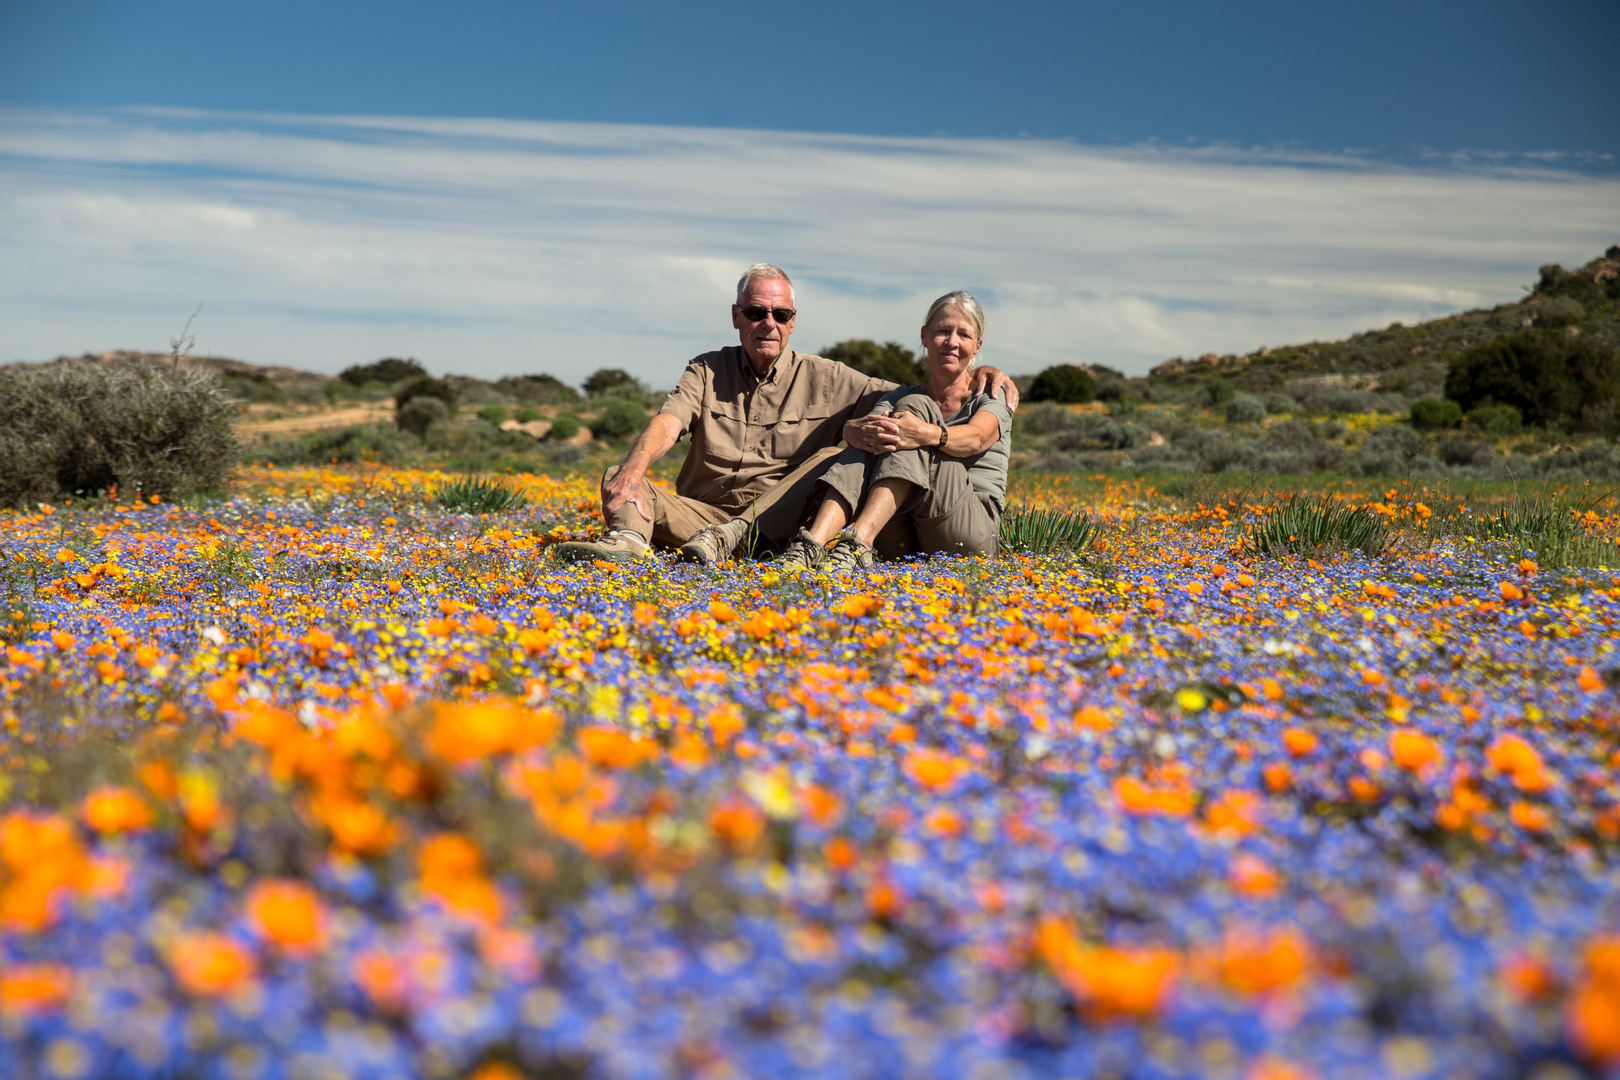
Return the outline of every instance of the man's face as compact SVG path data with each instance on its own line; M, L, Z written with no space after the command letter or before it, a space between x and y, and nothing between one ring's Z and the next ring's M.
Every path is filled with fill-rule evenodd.
M781 324L769 313L769 309L792 309L790 286L780 278L754 279L741 298L741 303L732 305L733 326L738 329L741 345L757 372L763 374L787 350L794 320ZM743 308L760 307L768 309L764 318L757 322L752 322L743 315Z

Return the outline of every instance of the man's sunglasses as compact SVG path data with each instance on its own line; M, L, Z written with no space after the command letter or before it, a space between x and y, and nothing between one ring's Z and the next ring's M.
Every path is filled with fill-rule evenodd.
M788 308L768 308L756 305L740 308L742 315L749 321L755 323L763 321L768 314L773 317L776 323L785 324L791 321L796 315L796 310Z

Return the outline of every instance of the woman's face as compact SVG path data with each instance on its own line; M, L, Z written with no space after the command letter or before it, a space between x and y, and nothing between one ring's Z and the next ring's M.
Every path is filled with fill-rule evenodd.
M932 369L953 377L967 370L982 345L973 320L964 313L952 308L943 308L922 331L922 340Z

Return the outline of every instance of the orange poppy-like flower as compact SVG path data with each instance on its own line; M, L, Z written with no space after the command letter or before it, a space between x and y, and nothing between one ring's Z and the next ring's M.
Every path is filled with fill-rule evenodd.
M186 993L201 997L221 996L239 988L253 977L256 971L256 963L251 951L235 940L219 933L199 932L182 935L170 949L169 961L177 983Z
M1290 928L1272 933L1260 933L1242 929L1230 931L1214 953L1214 967L1221 982L1231 989L1243 994L1260 994L1294 985L1306 975L1310 959L1309 943L1297 929Z
M113 835L144 830L151 825L154 815L149 805L135 793L126 788L106 785L88 795L81 806L81 817L90 828L104 835Z
M1181 970L1181 958L1171 950L1158 948L1121 949L1085 946L1066 922L1050 917L1041 920L1036 937L1037 951L1061 983L1094 1019L1149 1016L1161 1007Z
M306 954L319 948L325 937L325 911L315 891L303 882L281 879L261 881L248 892L245 906L249 921L255 932L291 953Z
M473 918L492 921L500 916L499 898L492 882L483 876L483 857L477 845L466 835L450 833L432 837L423 843L418 853L418 866L423 889L440 900L451 911Z
M589 727L579 731L577 739L581 753L592 763L606 768L621 769L632 768L657 755L659 749L656 743L649 739L637 739L618 729L602 727Z
M398 839L398 829L389 817L371 804L362 800L343 796L316 799L312 804L312 811L331 833L334 845L343 851L364 857L374 857L390 849Z
M1289 728L1284 731L1282 736L1284 744L1290 755L1295 758L1303 758L1314 752L1320 742L1313 732L1300 728Z
M1620 938L1597 938L1589 943L1586 952L1586 975L1568 999L1566 1010L1566 1025L1571 1045L1586 1059L1601 1064L1620 1062Z
M931 749L916 749L907 754L903 764L904 771L916 783L936 793L945 791L954 786L966 770L965 764L959 759L942 751Z
M1442 755L1438 746L1425 735L1412 731L1399 731L1391 736L1391 758L1402 768L1416 772L1441 760Z
M1153 788L1133 778L1121 776L1114 781L1114 791L1121 808L1132 814L1145 815L1188 816L1194 808L1194 801L1191 795L1173 788Z
M74 980L71 969L58 964L10 964L0 975L0 1015L35 1015L57 1010L65 1003L72 990Z
M1513 778L1514 782L1521 790L1532 793L1543 791L1551 785L1552 780L1545 770L1541 757L1532 745L1522 738L1511 734L1503 734L1498 736L1486 750L1486 757L1491 766Z
M754 850L763 834L767 822L764 814L750 802L740 799L732 799L717 805L709 815L709 827L716 837L734 854L745 854Z
M478 703L440 703L434 707L434 724L427 743L434 753L448 761L458 762L482 758L501 753L515 753L548 743L562 726L562 717L550 708L534 710L510 703L482 702Z
M54 922L62 899L85 888L93 877L93 867L80 844L73 823L60 816L17 811L0 818L0 858L6 872L0 876L0 926L38 932Z
M1279 878L1275 870L1263 860L1251 854L1241 853L1234 858L1228 875L1230 884L1235 891L1249 896L1266 896L1274 894L1279 889Z

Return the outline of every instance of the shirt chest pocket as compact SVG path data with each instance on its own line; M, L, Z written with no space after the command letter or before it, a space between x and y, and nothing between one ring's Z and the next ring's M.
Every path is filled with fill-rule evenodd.
M784 410L783 416L771 427L769 442L773 459L795 461L835 444L842 433L835 429L834 419L826 408L809 407Z

